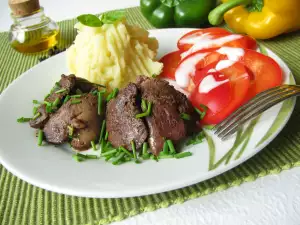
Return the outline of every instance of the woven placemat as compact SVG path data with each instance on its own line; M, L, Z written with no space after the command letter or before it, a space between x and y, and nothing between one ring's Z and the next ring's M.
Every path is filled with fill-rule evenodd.
M201 196L217 191L223 190L247 181L252 181L259 177L274 173L278 173L284 169L289 169L300 164L300 104L297 104L295 111L287 125L277 138L262 151L245 163L221 175L201 183L173 191L141 197L109 199L99 199L75 197L50 192L31 185L15 177L0 165L0 224L7 225L15 224L18 225L35 225L39 224L48 225L104 224L121 220L140 213L154 210ZM16 52L10 48L8 41L8 33L0 33L0 91L3 91L14 79L37 63L39 58L44 54L24 55ZM279 55L288 65L291 69L298 83L300 83L300 36L298 32L293 34L285 35L278 38L264 42L262 43ZM59 48L68 47L74 39L75 35L73 27L75 20L67 20L59 23L62 33ZM126 9L128 22L137 24L144 28L149 29L153 28L142 16L138 7Z

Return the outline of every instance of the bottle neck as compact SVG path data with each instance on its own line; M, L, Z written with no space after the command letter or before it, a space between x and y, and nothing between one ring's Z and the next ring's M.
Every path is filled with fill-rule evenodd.
M18 27L30 29L31 28L36 29L36 26L39 26L49 22L49 18L45 15L43 7L42 7L37 11L36 11L31 14L27 16L16 16L12 14L11 15L12 18L14 22L14 26Z

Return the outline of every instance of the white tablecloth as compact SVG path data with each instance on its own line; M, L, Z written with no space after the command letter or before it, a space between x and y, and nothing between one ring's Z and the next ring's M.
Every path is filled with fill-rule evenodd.
M238 187L233 188L190 201L180 205L175 205L168 208L158 210L154 212L146 213L118 222L112 224L117 225L262 225L300 225L300 168L296 168L291 170L282 172L278 175L267 176L250 183L246 183ZM46 0L40 0L41 5L45 8L46 14L56 21L72 18L84 13L98 13L113 9L137 6L140 2L136 0ZM7 0L0 0L0 31L7 31L12 22L10 18L10 12L7 4Z

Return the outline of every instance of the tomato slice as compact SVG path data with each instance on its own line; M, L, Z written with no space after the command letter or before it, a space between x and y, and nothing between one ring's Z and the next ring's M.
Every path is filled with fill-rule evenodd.
M192 31L186 34L180 38L177 44L178 48L183 52L182 56L185 57L197 51L206 49L211 48L218 48L226 46L227 47L234 47L248 49L256 49L257 45L256 41L251 37L238 34L233 34L228 31L221 28L209 28L200 30Z
M161 74L160 75L161 77L168 78L174 80L175 80L175 72L178 65L181 60L181 55L180 57L181 51L175 51L168 54L167 54L160 59L160 62L163 63L163 70Z
M213 124L219 123L237 109L244 101L247 96L250 85L251 87L250 77L245 66L241 63L228 60L220 60L220 61L210 64L202 70L196 72L195 79L195 88L191 94L190 99L193 105L201 110L200 104L206 105L208 109L204 118L200 121L202 125ZM218 70L214 69L222 64L219 63L225 62L228 65Z
M283 81L283 74L281 69L277 62L270 57L267 56L253 50L246 50L244 55L241 61L251 72L254 79L250 88L248 96L248 100L252 98L259 93L268 89L281 85Z
M186 51L192 47L194 43L194 42L190 43L186 40L188 40L192 39L197 40L197 37L200 37L204 35L202 34L209 34L213 36L216 35L230 35L231 33L225 29L221 28L216 28L212 27L214 28L200 29L194 30L190 32L187 33L180 38L177 44L178 49L179 49L182 51Z
M247 49L224 47L222 47L204 55L204 50L195 52L184 59L179 64L175 73L176 82L183 88L187 88L184 85L191 81L191 79L195 81L194 77L197 72L201 70L208 65L212 63L217 62L221 60L228 59L242 63L246 68L247 72L252 80L247 100L253 97L257 94L261 92L281 84L283 79L282 71L279 65L271 58L253 50ZM193 67L189 68L188 65L193 65ZM193 64L190 63L192 60ZM190 84L187 86L191 86Z

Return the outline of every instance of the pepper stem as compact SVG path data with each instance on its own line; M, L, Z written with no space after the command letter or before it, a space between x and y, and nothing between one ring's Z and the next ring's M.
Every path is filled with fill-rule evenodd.
M253 0L230 0L216 7L215 9L211 11L208 17L209 23L215 26L216 25L220 25L223 21L223 17L226 12L235 7L242 5L247 5L251 3L252 3Z

